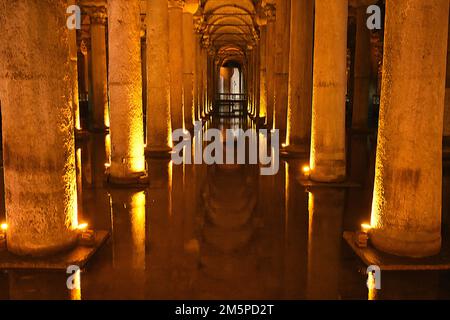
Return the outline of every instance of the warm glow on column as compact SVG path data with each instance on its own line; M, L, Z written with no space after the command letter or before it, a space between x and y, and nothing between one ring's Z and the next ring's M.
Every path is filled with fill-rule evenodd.
M5 232L6 232L8 228L8 224L7 223L3 223L0 225L0 229Z

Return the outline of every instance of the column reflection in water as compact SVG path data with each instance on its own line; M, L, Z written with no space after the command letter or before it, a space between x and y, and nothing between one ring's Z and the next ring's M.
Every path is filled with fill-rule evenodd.
M204 216L201 234L200 252L201 256L201 274L200 285L205 288L205 292L199 298L218 298L222 299L239 298L262 298L266 292L265 281L260 281L272 276L263 260L264 250L257 234L258 222L256 209L257 197L257 187L258 166L238 166L216 165L207 168L207 178L203 188L201 200L204 204L202 208Z
M68 291L66 283L68 275L63 272L44 272L11 270L8 272L9 280L9 299L14 300L63 300L70 299L72 296L70 291Z
M173 165L171 160L167 159L148 159L148 173L151 180L147 196L149 215L148 222L147 242L150 249L147 258L147 267L146 298L151 299L170 299L173 293L172 286L171 269L172 265L171 260L176 253L171 251L170 237L172 209L172 171Z
M307 269L308 231L308 193L297 183L297 177L304 160L288 160L285 166L285 231L284 248L285 256L284 287L285 293L284 298L289 299L305 299L305 293Z
M114 286L118 285L127 287L132 289L125 293L133 298L144 298L144 281L146 266L145 254L146 250L146 196L144 191L117 189L111 189L110 193L111 201L111 211L113 247L113 262Z
M339 282L341 272L340 257L342 238L342 223L344 208L345 190L328 188L323 187L311 190L309 194L309 224L308 247L307 299L339 299Z
M84 204L84 213L83 217L93 229L107 230L111 230L110 207L110 200L107 192L104 187L105 175L105 164L109 163L110 149L110 142L109 135L101 134L91 134L86 145L83 145L82 154L82 159L83 163L82 170L83 181L86 183L90 180L91 184L87 183L85 186L90 188L88 193L86 188L83 196Z

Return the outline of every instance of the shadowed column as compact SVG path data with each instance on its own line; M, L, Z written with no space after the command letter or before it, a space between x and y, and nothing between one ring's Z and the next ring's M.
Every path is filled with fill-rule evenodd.
M184 0L168 0L169 10L169 58L170 80L170 106L172 121L172 126L173 130L184 128L183 115L183 12Z
M168 31L169 25L167 0L148 0L147 5L147 84L148 89L147 102L147 142L145 152L150 155L164 155L168 157L172 148L171 135L170 93L169 60L168 62L169 42L169 36Z
M105 28L107 16L106 15L106 9L103 7L95 7L90 15L91 29L91 48L92 54L91 58L92 62L92 82L93 90L92 94L93 104L93 121L92 126L95 131L105 131L109 126L109 113L107 87L107 65L106 42L106 32Z
M193 123L194 115L194 80L195 58L195 40L193 20L193 16L191 12L183 12L183 42L184 50L183 67L184 71L183 78L184 106L184 122L187 130L192 130L194 125Z
M108 18L109 36L109 76L111 107L111 164L109 181L113 183L125 184L138 182L140 178L146 175L145 170L142 103L141 51L140 46L140 0L131 0L124 2L120 0L110 0L108 4L109 20Z
M75 245L77 238L75 230L77 226L77 203L72 96L73 83L68 75L72 74L69 51L69 31L66 25L66 13L67 1L62 0L48 1L35 1L31 0L15 1L1 0L0 5L2 12L0 16L3 44L0 50L0 98L2 102L2 124L5 194L8 229L8 249L15 254L38 256L50 255L67 249Z
M292 154L305 153L309 152L309 144L311 129L312 78L313 32L314 34L314 0L309 0L299 1L295 0L291 0L291 20L289 74L289 91L287 116L288 120L287 125L287 129L286 146L285 151Z
M275 73L275 92L274 115L274 129L280 129L280 141L285 141L286 134L287 118L288 93L289 71L290 32L290 0L276 0L276 50Z
M441 246L442 154L442 142L448 22L449 0L403 0L401 1L387 1L386 6L386 21L382 89L376 165L376 171L371 222L371 240L375 247L383 251L402 256L420 257L438 254Z
M310 163L312 180L323 182L332 182L344 180L346 175L345 136L345 108L347 79L346 75L348 0L317 0L315 4L315 35L314 58L313 91L312 120L311 150Z
M274 103L275 82L274 78L275 72L275 56L273 48L273 44L275 41L276 34L275 36L275 4L267 4L266 9L266 13L268 21L267 24L267 31L266 40L267 38L266 54L267 60L266 65L267 87L267 128L272 129L273 125Z
M355 53L354 76L353 110L352 123L352 128L365 130L368 128L369 96L371 70L370 51L370 39L369 30L366 25L367 18L366 11L367 6L363 6L356 9L356 48Z

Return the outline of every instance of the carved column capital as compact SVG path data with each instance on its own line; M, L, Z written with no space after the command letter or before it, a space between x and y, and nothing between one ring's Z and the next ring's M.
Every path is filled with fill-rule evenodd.
M265 16L267 17L267 21L270 22L274 22L276 19L276 5L274 4L268 3L265 7Z
M183 9L184 5L185 5L185 1L183 0L168 0L168 5L169 9L171 9L178 8Z
M91 24L99 24L106 25L107 21L107 10L106 6L86 6L82 8L84 13L88 15L89 15Z

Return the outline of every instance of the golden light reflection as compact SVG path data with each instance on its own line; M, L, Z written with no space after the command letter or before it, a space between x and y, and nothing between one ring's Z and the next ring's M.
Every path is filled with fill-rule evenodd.
M145 231L146 227L146 215L145 217L146 209L145 211L146 200L145 191L140 192L136 193L131 196L130 204L131 212L130 211L131 220L132 242L133 240L134 253L135 253L132 257L132 266L137 269L145 269L145 241L146 235Z
M368 286L368 300L377 300L377 291L375 283L375 278L372 272L369 272L368 274L368 278L367 282Z
M105 155L106 159L105 166L107 163L110 167L111 161L111 138L110 134L106 134L108 135L105 135Z
M79 270L77 270L73 276L73 281L74 289L71 289L70 292L70 300L78 301L81 300L81 271Z

